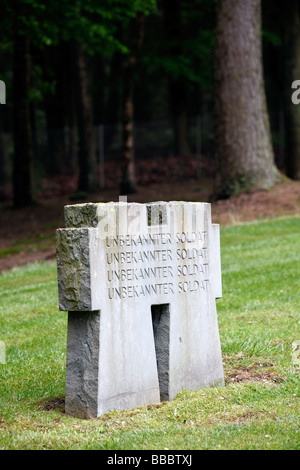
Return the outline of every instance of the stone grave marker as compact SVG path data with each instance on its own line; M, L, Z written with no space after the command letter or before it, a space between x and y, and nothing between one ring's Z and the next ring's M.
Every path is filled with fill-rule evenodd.
M144 204L120 202L116 203L92 203L65 206L65 228L57 230L57 268L60 310L68 311L68 320L65 405L67 414L84 418L97 417L112 409L129 409L151 403L173 399L181 390L193 390L224 383L215 298L222 297L219 226L211 223L211 207L209 203L163 202Z

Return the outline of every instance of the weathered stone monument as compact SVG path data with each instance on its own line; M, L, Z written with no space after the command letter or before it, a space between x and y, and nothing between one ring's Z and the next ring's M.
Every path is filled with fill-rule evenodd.
M66 413L81 417L97 417L109 410L128 409L173 398L182 390L193 390L212 385L223 384L223 371L215 299L222 297L219 226L211 223L211 207L209 203L162 202L146 204L121 203L93 203L65 206L65 229L57 229L57 266L60 310L68 311L68 324L66 378Z

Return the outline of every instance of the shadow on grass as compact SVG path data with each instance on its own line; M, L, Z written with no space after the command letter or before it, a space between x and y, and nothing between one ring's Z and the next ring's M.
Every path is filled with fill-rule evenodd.
M56 397L55 398L47 399L42 402L38 405L37 409L41 410L50 411L59 411L63 413L65 413L65 399Z

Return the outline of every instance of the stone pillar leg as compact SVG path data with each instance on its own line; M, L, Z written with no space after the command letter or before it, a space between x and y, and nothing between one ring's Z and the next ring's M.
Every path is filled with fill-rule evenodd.
M100 311L93 311L89 312L68 312L67 356L66 367L66 396L65 400L66 406L66 413L69 415L84 418L89 418L97 416L98 379L99 357L100 319Z

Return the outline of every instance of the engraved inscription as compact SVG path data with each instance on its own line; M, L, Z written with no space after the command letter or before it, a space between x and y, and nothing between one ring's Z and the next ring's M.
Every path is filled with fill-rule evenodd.
M200 290L207 291L209 283L208 277L209 269L207 246L207 231L177 233L173 239L169 233L146 234L140 235L121 235L113 237L106 237L106 258L108 289L108 296L109 300L158 295L167 295L177 293L193 293Z

